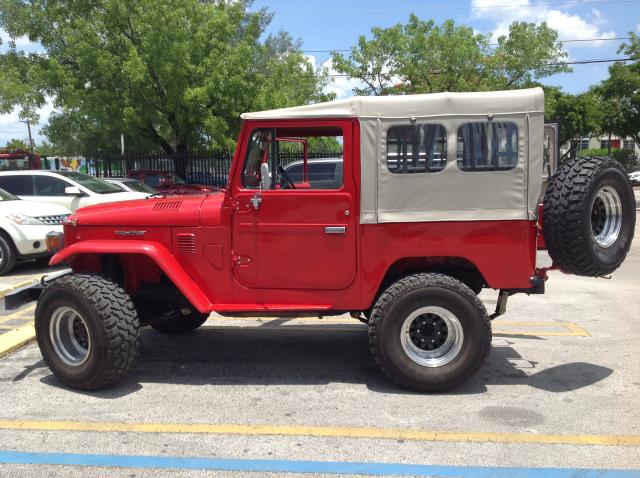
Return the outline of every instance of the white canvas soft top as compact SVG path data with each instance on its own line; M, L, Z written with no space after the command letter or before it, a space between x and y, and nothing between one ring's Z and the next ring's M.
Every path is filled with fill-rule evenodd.
M491 220L532 220L537 218L538 204L542 185L544 112L544 94L541 87L521 90L370 97L354 97L330 102L243 114L242 119L249 120L358 118L360 123L361 198L360 223ZM415 174L394 174L388 169L387 131L397 125L438 124L446 130L446 166L440 172L423 172ZM493 121L513 123L517 128L517 164L513 169L506 171L462 171L458 165L460 127L468 123L484 123Z
M446 92L433 94L353 97L329 102L242 114L242 119L256 120L263 119L316 118L320 117L329 118L355 117L364 118L404 118L440 115L459 115L501 113L542 112L544 108L544 96L541 88L485 92Z

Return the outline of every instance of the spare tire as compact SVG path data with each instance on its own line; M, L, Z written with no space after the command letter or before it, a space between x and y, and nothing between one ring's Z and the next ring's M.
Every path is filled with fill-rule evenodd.
M603 157L586 157L572 159L562 164L549 180L544 200L543 215L543 235L549 254L556 265L566 272L585 276L596 277L608 275L619 267L627 255L633 238L635 225L635 200L632 186L623 167L614 159Z

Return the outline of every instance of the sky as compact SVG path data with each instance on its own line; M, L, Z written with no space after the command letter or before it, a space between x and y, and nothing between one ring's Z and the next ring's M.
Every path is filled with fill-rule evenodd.
M356 43L359 35L370 36L371 27L387 27L399 23L406 23L411 12L423 19L432 19L439 23L451 18L460 23L472 26L478 32L491 33L496 37L507 32L509 24L516 20L539 23L544 21L558 32L560 40L574 40L563 43L571 61L618 58L617 49L623 41L617 38L627 37L630 30L640 34L640 0L450 0L446 2L439 0L306 0L255 0L252 9L267 8L275 15L266 33L285 30L302 41L302 48L314 65L327 67L332 73L329 50L348 49ZM579 93L607 77L609 62L573 66L573 73L558 74L543 81L547 84L561 86L566 92ZM15 113L0 116L0 146L12 138L27 138L26 124L20 123ZM350 96L354 82L346 78L336 77L328 89L340 97ZM46 139L39 133L54 107L50 102L40 112L40 122L32 128L36 142ZM18 38L18 47L28 51L38 51L38 46ZM0 30L0 39L7 40L6 33Z

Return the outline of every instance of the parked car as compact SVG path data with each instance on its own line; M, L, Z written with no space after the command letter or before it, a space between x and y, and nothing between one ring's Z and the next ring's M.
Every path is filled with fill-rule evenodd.
M306 179L314 189L337 189L342 184L343 178L343 157L334 157L332 158L309 159L307 162L307 171L308 177ZM294 183L300 183L304 181L304 160L291 162L283 168L285 172ZM285 180L283 175L281 178L281 182Z
M61 171L12 171L0 172L0 187L22 199L34 200L61 205L73 211L86 206L108 202L112 202L146 198L150 193L132 192L125 192L120 188L101 179L75 172Z
M150 186L149 186L138 180L133 178L123 177L113 177L111 178L104 178L104 180L119 187L124 191L141 192L152 194L159 192Z
M633 186L640 186L640 171L636 171L629 174L629 178Z
M612 158L591 157L568 160L550 172L542 207L540 203L544 170L544 93L541 87L523 90L350 98L332 102L245 114L227 190L201 196L161 197L119 205L102 205L78 211L68 219L56 241L59 249L50 263L69 263L74 271L50 283L40 295L35 316L36 335L43 358L58 379L69 386L82 389L101 389L128 373L139 355L142 324L166 334L186 333L201 326L212 311L226 316L327 315L347 313L369 325L368 344L382 372L399 386L423 392L445 391L471 377L489 355L492 335L491 320L506 312L508 298L515 294L543 294L551 281L549 270L590 277L608 276L622 264L632 244L636 217L634 193L623 167ZM294 145L303 149L303 161L308 165L309 138L327 137L344 145L343 176L334 189L319 189L307 178L297 183L284 169ZM478 295L485 287L499 291L496 309L490 316ZM540 235L554 263L550 268L536 264Z
M169 195L201 194L215 191L217 188L210 186L198 184L188 184L173 172L153 170L136 170L129 173L129 178L134 178L155 189L159 192Z
M52 255L46 246L46 235L51 232L62 232L62 222L72 213L66 208L59 205L40 202L22 200L8 192L0 189L0 275L6 274L13 268L17 261L24 261Z

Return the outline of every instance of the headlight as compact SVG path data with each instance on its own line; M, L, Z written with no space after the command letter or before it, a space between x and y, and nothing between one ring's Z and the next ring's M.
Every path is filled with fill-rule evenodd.
M18 224L23 225L43 225L43 223L36 219L30 216L24 214L18 213L9 213L6 217L11 220Z

